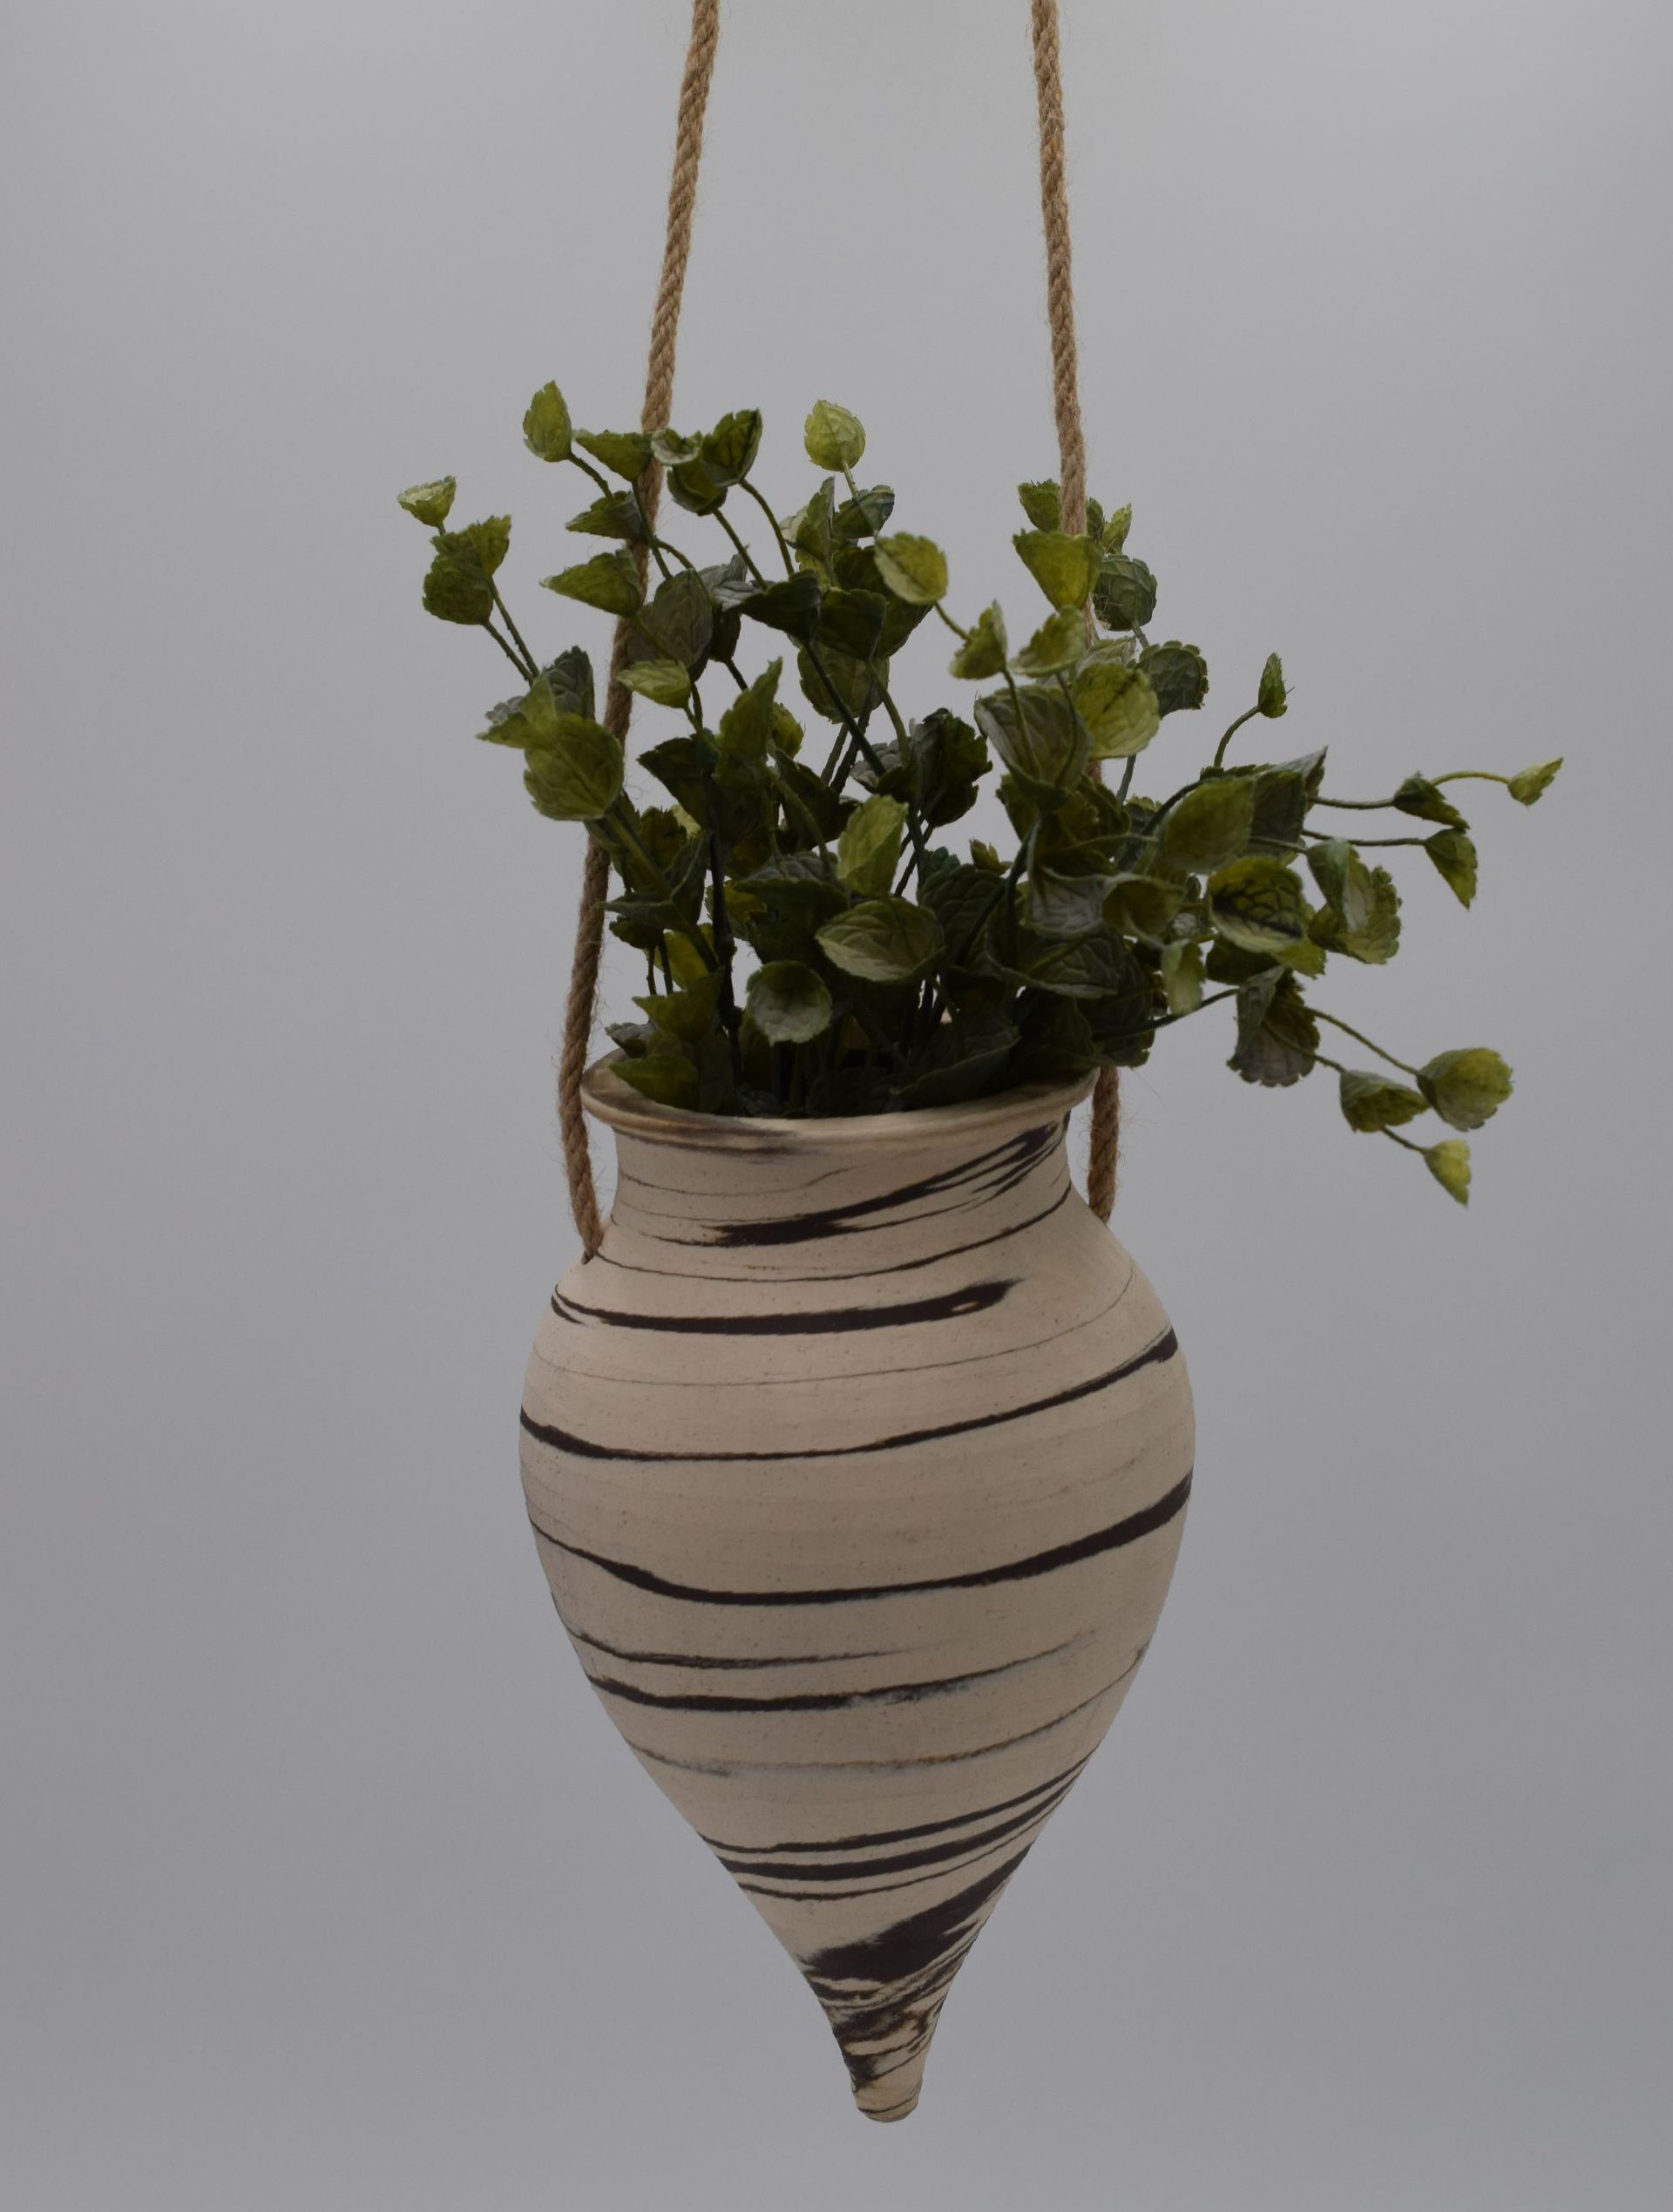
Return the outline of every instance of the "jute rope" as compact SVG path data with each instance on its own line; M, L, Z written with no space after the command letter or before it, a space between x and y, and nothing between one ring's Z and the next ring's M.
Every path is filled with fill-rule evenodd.
M1040 193L1046 258L1048 319L1052 348L1054 412L1059 448L1061 527L1076 535L1086 529L1086 452L1080 407L1057 0L1032 0L1032 18L1039 126ZM1113 1211L1119 1142L1119 1084L1114 1069L1101 1069L1094 1092L1087 1169L1087 1204L1106 1222Z
M653 319L641 426L649 434L667 427L671 410L679 318L690 245L706 107L719 37L719 0L693 0L691 30L680 95L663 262ZM558 1081L559 1125L572 1212L587 1259L596 1252L603 1236L580 1091L593 1029L610 863L603 849L588 840ZM620 680L628 649L633 619L621 618L614 633L604 724L620 739L626 741L634 696ZM639 484L647 522L654 524L661 491L661 470L653 460ZM649 549L641 545L634 550L642 589Z
M1040 131L1040 177L1063 528L1075 533L1086 527L1086 461L1079 404L1056 0L1033 0L1033 46ZM719 36L719 0L693 0L691 31L681 88L662 270L654 313L641 426L648 433L665 428L670 416L680 311L689 252L706 108ZM598 1250L603 1235L580 1092L594 1022L609 876L608 856L588 841L559 1065L557 1102L572 1211L587 1258ZM1087 1200L1101 1219L1107 1220L1113 1206L1118 1133L1118 1093L1114 1071L1104 1070L1094 1091ZM625 742L634 698L620 681L633 624L623 617L614 632L604 723ZM660 500L662 472L652 462L639 485L647 519L654 523ZM649 555L642 545L634 553L643 585Z

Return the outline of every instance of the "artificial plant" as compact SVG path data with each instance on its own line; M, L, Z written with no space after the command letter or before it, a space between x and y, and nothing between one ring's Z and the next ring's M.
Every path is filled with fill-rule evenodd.
M1150 639L1156 578L1127 548L1132 513L1088 502L1085 532L1064 532L1054 483L1025 483L1014 546L1046 612L1015 647L996 603L964 624L947 608L948 562L929 537L891 530L895 492L857 481L866 435L851 412L822 400L806 418L805 450L821 478L800 508L782 517L755 480L762 417L741 409L701 436L577 430L557 385L546 384L526 411L525 441L539 460L578 470L595 494L566 527L606 547L544 578L546 590L623 619L619 682L673 718L674 732L633 754L601 719L592 662L576 645L545 661L526 645L498 581L511 539L506 515L451 529L452 477L411 487L399 504L435 533L423 601L439 619L484 630L517 671L518 690L486 713L484 740L523 753L526 791L543 815L586 825L620 881L610 926L646 963L639 1020L611 1025L622 1079L661 1103L727 1115L844 1115L943 1105L1032 1082L1142 1063L1161 1032L1223 1002L1236 1026L1229 1066L1249 1083L1284 1086L1329 1068L1348 1125L1416 1152L1453 1199L1467 1202L1470 1150L1460 1133L1420 1145L1401 1131L1428 1111L1454 1133L1478 1129L1511 1092L1511 1072L1496 1051L1472 1046L1408 1065L1316 1003L1310 992L1334 960L1378 966L1399 948L1402 899L1383 852L1411 849L1466 907L1476 890L1477 849L1448 788L1485 779L1532 805L1561 766L1410 776L1385 800L1341 799L1324 788L1325 750L1275 762L1246 761L1246 727L1282 719L1290 702L1277 655L1217 741L1140 793L1135 774L1179 754L1209 691L1206 660L1194 644ZM949 672L974 700L909 718L891 689L892 657L929 618L955 637ZM725 557L703 564L665 535L650 489L659 469L674 504L723 534ZM996 770L1011 849L974 839L962 854L943 841ZM1351 1066L1324 1049L1324 1032L1364 1046L1382 1067ZM763 631L773 653L747 673L744 646ZM785 696L794 690L825 730L816 741ZM1358 835L1361 819L1387 814L1399 835Z

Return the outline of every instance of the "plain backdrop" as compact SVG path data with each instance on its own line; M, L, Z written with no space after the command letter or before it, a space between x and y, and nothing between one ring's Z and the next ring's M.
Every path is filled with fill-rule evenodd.
M1477 785L1482 889L1466 916L1418 855L1397 965L1334 985L1327 1004L1412 1057L1490 1043L1516 1070L1512 1106L1479 1140L1466 1215L1392 1147L1341 1123L1326 1078L1284 1094L1243 1086L1213 1013L1127 1085L1120 1234L1151 1273L1188 1348L1201 1424L1198 1489L1170 1609L1143 1682L961 1976L905 2127L858 2121L817 2007L728 1879L637 1770L586 1688L555 1624L524 1519L514 1424L526 1342L572 1249L551 1103L579 835L537 819L514 761L471 741L506 673L484 640L430 622L417 603L426 547L393 495L455 471L462 514L517 517L509 588L548 650L605 642L534 581L571 556L579 487L524 451L528 395L556 375L584 423L636 416L685 25L680 0L16 0L4 17L0 2200L18 2212L1642 2212L1665 2203L1673 2161L1666 1015L1670 17L1655 0L1066 0L1064 30L1085 393L1094 490L1135 504L1162 635L1198 641L1215 676L1211 736L1280 648L1294 686L1280 736L1297 752L1328 742L1337 789L1373 795L1412 768L1569 765L1532 813ZM1018 478L1052 472L1053 450L1024 0L728 0L682 337L677 416L700 425L734 405L766 409L765 479L794 505L807 483L799 426L816 396L843 402L870 428L866 473L951 551L956 603L1031 604L1007 542ZM909 660L918 711L951 689L941 645Z

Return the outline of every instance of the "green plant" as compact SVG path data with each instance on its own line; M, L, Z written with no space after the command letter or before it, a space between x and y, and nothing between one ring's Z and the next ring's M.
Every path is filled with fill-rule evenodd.
M1422 1147L1400 1130L1428 1109L1456 1132L1478 1128L1511 1092L1510 1069L1482 1046L1406 1065L1306 997L1331 959L1379 965L1399 946L1400 893L1372 848L1416 847L1466 907L1476 888L1476 849L1446 787L1480 775L1532 805L1561 766L1408 778L1386 802L1341 801L1324 792L1324 750L1277 762L1228 761L1240 729L1286 714L1289 696L1277 655L1205 763L1158 801L1133 791L1138 757L1203 707L1209 670L1195 645L1149 639L1156 580L1127 549L1131 512L1089 504L1084 533L1064 532L1055 484L1019 486L1027 525L1013 541L1047 610L1025 645L1013 648L997 604L965 626L946 610L947 561L929 538L891 530L894 491L856 481L866 436L852 414L821 401L806 420L806 452L823 477L800 510L782 521L754 481L762 416L735 411L704 436L578 431L557 386L546 384L527 409L525 442L542 461L578 470L597 495L567 527L607 547L545 579L545 588L627 622L621 684L676 719L677 732L633 755L667 798L647 806L629 795L622 742L599 719L593 666L578 646L540 662L513 621L497 580L511 540L508 516L449 529L454 479L413 486L400 504L435 532L423 604L438 619L484 630L518 673L518 693L489 711L484 740L523 752L526 790L542 815L586 824L620 879L610 927L646 960L640 1021L612 1025L624 1079L653 1099L717 1113L832 1115L922 1107L1146 1059L1157 1032L1224 1001L1236 1017L1231 1067L1248 1082L1287 1086L1321 1065L1336 1072L1345 1120L1419 1153L1451 1196L1467 1202L1469 1148L1457 1135ZM927 618L955 634L951 676L978 687L970 718L944 707L909 721L891 690L891 659ZM674 504L723 532L728 558L701 566L650 523L647 487L660 467ZM965 856L933 840L967 813L994 763L1014 849L973 840ZM1348 1067L1324 1050L1320 1024L1367 1047L1388 1072ZM1423 833L1360 837L1337 822L1386 808ZM830 734L817 747L782 695L792 653L796 688ZM771 633L780 650L753 678L738 663L753 628ZM735 521L741 509L771 552L763 566Z

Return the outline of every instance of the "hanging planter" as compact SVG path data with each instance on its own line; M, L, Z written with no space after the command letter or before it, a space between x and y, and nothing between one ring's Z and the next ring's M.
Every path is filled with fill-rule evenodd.
M606 1062L586 1079L586 1102L619 1145L618 1194L599 1252L563 1279L535 1343L523 1409L527 1506L560 1615L606 1710L657 1783L716 1853L799 1964L838 2035L861 2110L890 2120L911 2111L945 1991L1000 1890L1109 1727L1152 1636L1179 1546L1191 1471L1191 1397L1174 1333L1145 1279L1070 1187L1064 1133L1088 1079L917 1113L798 1120L699 1116L645 1100Z
M1448 788L1466 773L1531 805L1558 764L1411 778L1384 802L1327 790L1323 750L1275 762L1246 759L1248 728L1288 711L1283 667L1267 660L1244 707L1211 747L1178 734L1195 728L1209 687L1204 655L1150 634L1156 583L1128 546L1131 517L1086 497L1073 348L1054 8L1033 0L1060 476L1019 487L1026 591L1040 595L1017 645L998 607L955 611L949 563L929 537L893 528L895 492L860 484L866 433L848 410L813 408L803 442L816 474L788 512L757 482L762 423L739 409L699 436L670 428L674 342L717 14L696 0L642 429L585 432L554 383L531 402L525 439L541 460L589 479L589 503L567 524L606 549L559 568L545 586L617 619L601 715L589 657L578 646L545 660L526 645L499 578L511 540L509 517L450 527L453 479L402 494L402 505L435 532L423 602L432 615L484 631L518 673L480 736L520 754L537 809L589 836L583 903L559 1085L570 1194L583 1255L559 1286L534 1345L522 1415L525 1491L557 1606L615 1726L796 1958L826 2010L864 2112L894 2120L914 2106L929 2042L952 1976L1044 1823L1090 1757L1150 1644L1181 1539L1192 1477L1192 1414L1184 1362L1144 1277L1104 1228L1114 1197L1118 1068L1141 1063L1165 1030L1224 1001L1236 1029L1230 1065L1247 1082L1293 1086L1320 1068L1350 1126L1415 1152L1456 1200L1467 1199L1465 1137L1510 1091L1509 1069L1487 1047L1446 1052L1413 1066L1374 1045L1313 993L1325 974L1351 977L1398 949L1402 896L1380 849L1413 849L1466 906L1475 884L1474 844ZM601 933L608 926L644 964L638 1018L610 1026L617 1050L589 1070ZM910 720L897 699L895 654L927 622L950 633L950 690ZM611 1130L619 1158L607 1222L599 1215L585 1116ZM1072 1190L1065 1132L1073 1107L1094 1100L1086 1203ZM946 842L986 788L998 790L1002 845ZM657 742L625 749L635 699L669 718ZM1324 1047L1352 1038L1380 1064L1346 1065ZM1450 1133L1422 1143L1401 1133L1432 1111ZM660 517L663 485L686 517L676 540Z

